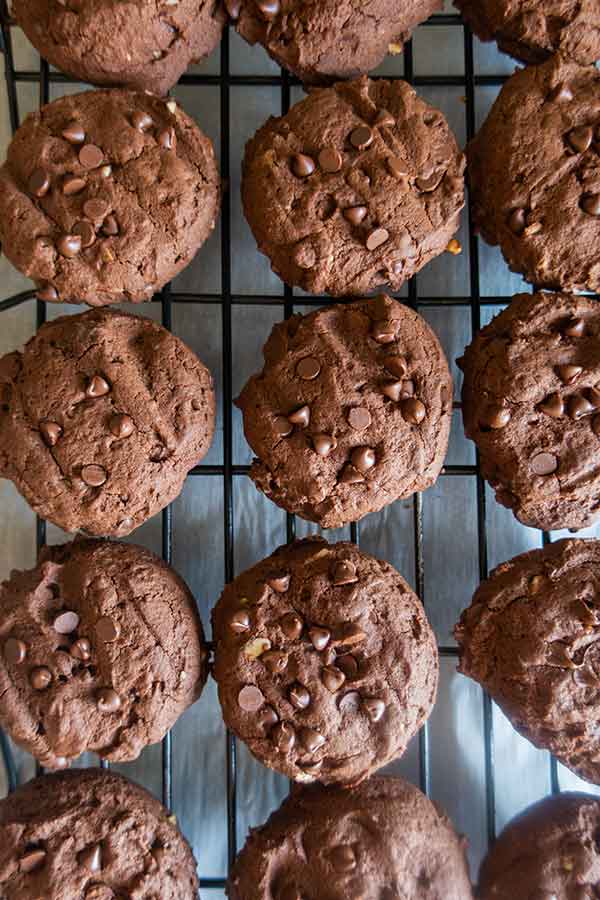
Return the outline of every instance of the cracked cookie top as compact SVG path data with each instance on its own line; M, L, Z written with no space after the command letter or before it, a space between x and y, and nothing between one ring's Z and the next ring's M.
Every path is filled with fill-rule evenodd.
M127 535L179 495L186 474L208 451L214 430L215 399L211 374L185 344L159 325L147 319L111 310L100 309L47 322L20 352L0 358L0 475L11 479L37 513L69 532L81 530L93 535Z
M37 283L39 300L107 305L124 301L146 301L187 265L213 229L219 207L220 185L212 143L173 100L164 101L146 94L123 90L103 90L62 97L27 117L9 145L6 162L0 169L0 237L4 254L22 272Z
M452 412L452 380L443 351L433 331L420 315L384 294L375 299L324 307L304 316L296 315L275 326L264 348L265 368L249 380L235 403L243 410L245 435L257 458L249 472L257 487L284 509L331 529L433 485L444 463Z
M156 556L139 546L87 540L44 549L35 570L14 573L0 587L0 725L46 768L61 768L88 750L106 759L118 762L135 759L145 746L159 742L181 713L198 698L207 674L207 653L194 599L180 577Z
M14 0L11 5L12 13L31 42L45 59L61 70L80 80L97 84L119 85L164 95L174 85L191 61L198 61L213 51L221 36L225 15L219 0L124 0Z
M555 56L542 65L519 70L506 82L479 132L467 148L468 166L474 222L489 243L499 245L509 266L536 286L559 290L600 290L600 261L597 250L600 239L600 71L594 66L582 66Z
M178 830L172 815L149 793L120 775L95 769L45 775L19 787L0 803L0 891L6 900L110 900L153 898L164 900L198 900L198 885L195 860L188 843Z
M376 68L387 52L398 53L414 28L443 6L441 0L373 0L367 4L359 0L325 0L316 4L310 0L224 0L239 33L252 44L261 43L277 63L308 83L354 77Z
M538 747L548 749L579 776L596 784L600 784L600 745L598 739L598 726L600 655L600 541L569 538L520 555L497 567L475 592L471 605L462 615L455 631L460 653L459 671L480 683L502 709L517 730Z
M573 295L539 293L517 295L508 307L478 333L459 363L465 371L462 396L465 433L478 445L482 473L496 492L496 500L510 508L523 523L546 530L587 528L600 514L599 492L600 488L600 308L595 300Z
M320 538L310 538L284 546L228 584L212 613L215 648L214 674L226 723L261 762L299 782L356 783L401 754L431 712L437 688L438 666L436 643L421 603L395 568L361 551L352 543L329 544Z
M270 118L247 145L243 164L242 195L245 214L261 251L269 257L274 271L288 284L297 285L310 292L338 296L367 293L388 283L395 291L430 260L444 251L459 225L459 214L464 204L463 157L442 113L429 106L404 82L362 79L313 91L281 118Z

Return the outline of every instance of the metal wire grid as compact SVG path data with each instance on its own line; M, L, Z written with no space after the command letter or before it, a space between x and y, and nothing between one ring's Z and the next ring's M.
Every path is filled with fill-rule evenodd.
M224 193L221 214L221 293L175 293L168 285L152 300L161 304L162 324L170 330L172 303L219 304L222 316L223 388L223 465L196 465L189 474L220 477L223 481L224 510L223 519L225 579L228 583L234 576L233 478L247 473L249 466L232 464L232 305L282 305L285 318L293 314L295 299L291 288L285 285L283 296L269 297L231 294L231 216L230 195ZM220 172L225 185L230 181L230 89L236 86L276 86L280 88L282 114L289 110L291 87L301 83L284 71L272 76L233 75L230 71L229 35L226 31L220 47L220 74L184 74L179 83L185 85L218 86L220 91ZM412 41L404 47L404 75L385 78L403 78L416 87L463 87L465 92L467 140L475 134L475 91L478 86L502 86L507 76L475 75L473 37L457 14L440 14L431 18L423 27L450 26L463 29L464 75L414 75ZM13 133L19 125L17 86L21 83L38 83L40 106L48 102L50 84L73 84L78 82L61 73L51 71L43 59L38 70L16 71L14 60L11 34L14 23L8 12L6 0L0 0L1 49L5 58L5 75L10 121ZM481 296L478 240L473 228L469 227L470 295L445 298L418 296L416 277L408 283L408 303L413 307L470 306L472 332L479 330L481 307L507 303L507 297ZM477 456L475 465L446 465L440 477L470 476L477 480L477 523L479 575L482 580L487 574L487 545L484 485ZM495 837L495 800L492 703L484 693L483 705L487 833L490 843ZM226 737L228 858L231 865L237 851L237 775L235 738L229 732ZM423 514L422 496L418 494L413 497L414 542L416 585L419 596L424 597ZM162 749L162 800L171 809L173 776L171 734L164 738ZM429 735L426 723L419 735L419 769L421 790L430 793ZM162 513L162 556L170 564L173 550L172 511L168 506ZM17 775L6 738L0 730L0 750L5 757L10 789L16 787ZM0 302L0 312L29 301L35 296L34 291L26 291ZM200 878L200 888L224 888L224 878ZM301 299L302 306L332 303L331 298L314 296ZM552 791L560 790L556 760L550 760ZM37 548L45 542L46 523L37 519ZM37 328L45 322L46 305L37 300ZM457 657L457 647L438 645L441 657ZM287 539L295 537L295 517L287 514ZM359 524L351 525L351 540L359 543Z

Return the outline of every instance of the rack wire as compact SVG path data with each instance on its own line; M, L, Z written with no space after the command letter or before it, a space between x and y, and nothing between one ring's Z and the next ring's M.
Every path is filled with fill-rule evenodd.
M290 286L285 286L282 296L268 297L232 293L231 272L231 196L224 193L220 220L221 238L221 293L179 293L167 286L153 301L161 304L162 324L170 329L173 304L219 304L222 316L223 387L223 463L219 465L196 465L189 476L211 476L222 479L224 502L223 523L225 579L228 583L234 576L234 505L233 478L247 473L249 466L233 465L232 434L232 307L239 305L281 306L285 318L293 314L295 299L304 306L319 306L333 301L325 296L295 298ZM238 86L276 86L281 90L281 113L288 111L292 87L301 83L285 71L269 76L236 75L231 73L229 35L226 31L220 48L220 74L184 74L179 83L183 85L219 87L220 96L220 172L225 185L230 181L230 110L231 88ZM462 87L464 91L467 140L475 134L475 98L477 86L500 87L507 77L475 74L473 36L457 14L439 14L421 26L427 28L445 26L461 29L463 34L464 75L417 75L414 69L412 40L404 47L404 75L385 78L403 78L416 87ZM13 23L4 0L0 0L1 48L5 58L5 75L10 121L13 132L20 122L17 86L22 83L38 84L40 105L48 102L50 84L75 84L75 80L51 70L43 60L38 70L16 70L12 40ZM480 328L481 307L505 304L508 298L481 295L478 239L473 228L469 227L469 296L433 297L418 295L416 277L409 282L407 302L414 308L469 306L473 333ZM446 465L440 477L469 476L476 480L477 505L478 568L481 579L487 576L487 549L485 491L477 457L474 465ZM493 771L494 765L492 703L484 693L483 705L487 835L490 842L494 840L496 812ZM229 732L226 737L228 858L230 865L237 853L237 767L235 738ZM423 547L423 504L421 494L413 497L414 550L417 594L424 598L425 571ZM171 735L162 742L162 794L165 805L171 809L173 770ZM419 735L420 786L426 794L430 788L429 731L426 723ZM170 563L173 550L172 511L170 506L162 512L162 555ZM0 751L5 757L10 789L16 786L16 772L7 740L0 731ZM0 313L31 300L35 295L33 291L26 291L0 302ZM200 888L223 888L226 876L219 878L201 877ZM438 647L441 657L457 657L457 647L442 645ZM37 519L37 547L45 542L45 523ZM559 789L556 762L551 760L551 785L554 792ZM46 305L37 300L37 327L45 321ZM292 540L295 534L295 518L287 515L287 539ZM359 543L359 524L351 526L351 540Z

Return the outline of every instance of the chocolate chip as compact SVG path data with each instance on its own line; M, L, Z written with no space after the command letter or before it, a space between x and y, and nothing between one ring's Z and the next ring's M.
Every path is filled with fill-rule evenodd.
M348 463L343 469L339 477L339 482L346 484L354 484L364 482L364 476L355 467Z
M359 666L356 658L351 654L344 654L337 657L336 664L344 673L347 679L351 680L357 676Z
M582 366L568 365L560 365L555 368L557 374L563 383L568 384L572 383L580 376L583 371Z
M327 666L322 669L321 678L324 685L331 693L334 693L341 688L346 679L344 673L339 668L332 666Z
M279 721L276 711L274 710L272 706L265 704L258 712L256 719L257 722L263 731L267 731Z
M242 0L225 0L225 8L229 18L235 21L239 18L241 11L242 4Z
M71 656L82 661L88 661L91 657L91 645L89 640L85 638L80 638L71 645L70 652Z
M279 751L283 753L289 753L294 747L296 740L296 736L294 728L289 724L285 722L280 722L274 726L270 735L273 742Z
M405 399L401 401L401 412L403 417L408 423L416 425L420 424L426 418L426 407L421 401L413 397Z
M288 421L303 428L308 426L310 419L310 408L306 405L304 405L288 416Z
M513 233L519 236L523 234L526 226L526 210L522 208L516 208L510 214L508 220L508 226Z
M243 711L250 712L256 712L264 705L264 696L260 690L254 685L245 685L240 691L238 695L238 704Z
M567 135L567 141L570 147L577 153L583 153L587 151L591 145L593 137L592 127L588 126L579 126L572 129Z
M570 337L579 338L583 336L585 332L585 320L580 317L572 317L567 323L563 330L563 335Z
M78 854L77 858L79 865L94 873L99 872L102 868L102 848L100 844L96 844L85 849Z
M99 374L94 374L90 379L87 385L85 393L88 398L94 399L105 395L110 392L110 386L107 380Z
M353 465L360 473L364 474L376 464L376 455L374 450L369 447L356 447L351 454L351 461Z
M564 402L560 395L556 392L547 396L539 405L539 409L547 415L553 418L560 418L564 413Z
M313 380L319 375L321 368L319 361L316 358L308 356L310 357L305 357L299 361L296 367L296 373L302 380Z
M275 591L278 593L285 593L289 588L291 578L290 574L282 573L278 573L266 579L268 585Z
M315 626L310 628L308 632L309 638L316 650L321 651L325 649L330 640L331 634L329 630L327 629Z
M351 427L356 430L364 430L370 425L372 420L369 411L363 407L355 407L350 409L348 416L348 421Z
M19 860L19 869L27 874L29 874L41 868L46 863L47 854L45 850L39 848L37 849L33 849L25 853Z
M360 125L353 130L350 135L350 142L352 146L359 150L363 150L370 146L373 140L373 133L370 127L364 125Z
M11 637L6 640L3 649L4 660L10 665L19 665L24 661L27 655L27 645L21 640Z
M80 164L87 169L93 169L98 167L104 162L104 155L102 150L97 146L93 144L86 144L81 149L78 156Z
M114 236L119 234L119 228L118 223L116 219L113 215L108 215L104 221L101 229L103 233L107 236Z
M381 387L382 393L394 402L398 402L400 400L402 389L402 382L398 381L386 382Z
M337 445L333 437L323 433L312 435L312 441L315 452L322 457L326 457Z
M97 198L93 198L84 202L83 207L83 211L85 216L92 220L103 220L107 214L109 209L109 204L104 200Z
M600 391L596 388L591 388L587 390L587 398L596 410L600 408Z
M161 148L167 150L171 150L174 148L176 141L175 129L172 127L168 127L159 133L157 140L158 143Z
M141 111L135 111L131 118L131 122L134 128L142 132L146 131L152 127L154 123L152 118L148 113Z
M280 621L280 625L285 637L291 640L295 640L299 638L303 629L303 620L295 613L287 613Z
M68 635L74 632L77 628L81 619L78 614L72 611L65 611L56 616L53 622L53 629L59 634Z
M331 577L333 585L339 586L356 583L358 578L354 564L349 561L342 560L338 562L334 565Z
M553 88L547 96L547 100L551 102L570 102L573 98L573 94L569 86L563 83L560 83Z
M379 110L375 119L375 125L380 127L387 126L391 126L395 125L396 121L393 115L383 108L382 110Z
M40 423L40 432L46 444L51 447L56 445L63 432L61 426L54 422L48 421Z
M41 198L47 194L51 186L49 174L44 169L38 168L31 175L28 182L28 188L30 193L39 198Z
M95 628L97 637L104 643L110 643L114 642L119 638L120 630L118 623L111 616L103 616L97 620Z
M86 188L86 181L81 177L73 175L67 175L62 182L62 191L65 196L71 196L79 193Z
M59 253L66 258L74 258L79 254L82 248L82 240L80 236L76 234L64 234L57 241L56 246Z
M76 223L73 227L73 234L77 235L81 240L81 245L84 249L93 245L96 239L96 234L92 225L88 222L83 220Z
M118 413L113 415L112 415L109 421L109 428L111 432L116 438L123 439L128 437L134 432L134 422L130 416Z
M111 688L101 688L96 695L96 702L99 712L104 713L115 713L121 708L121 700L118 694Z
M378 722L382 718L385 711L385 704L381 699L375 698L362 698L362 706L369 719L374 723Z
M261 14L265 19L270 20L274 19L280 13L280 5L279 0L257 0L257 6Z
M394 342L396 338L397 324L394 320L376 320L371 327L371 336L378 344L386 344Z
M388 157L386 160L387 165L390 172L394 177L400 180L404 180L407 176L406 166L402 159L395 157Z
M288 693L291 704L298 709L305 709L310 705L311 699L309 692L304 686L296 682L290 688Z
M318 161L322 170L329 173L335 173L341 170L343 163L343 158L340 152L333 148L325 148L318 154Z
M484 411L480 419L480 425L486 428L495 429L502 429L508 424L511 418L511 413L508 408L499 404L490 404Z
M592 216L600 216L600 194L585 193L581 199L580 204L582 210L586 213Z
M337 845L328 852L328 857L334 869L339 872L348 872L354 870L357 864L355 853L352 847L348 845Z
M70 143L75 145L82 144L85 140L85 132L82 126L75 121L69 124L62 132L62 136Z
M277 650L271 650L261 655L261 661L273 675L284 671L287 665L288 658L286 654Z
M104 484L107 479L107 472L102 466L94 464L87 464L82 467L81 472L81 479L89 486L94 487L98 487Z
M281 437L286 437L293 433L293 426L286 416L277 416L273 422L273 428L277 435Z
M406 359L404 357L396 355L385 356L384 363L385 369L393 375L399 378L404 378L408 373L408 367Z
M299 730L298 735L300 742L307 752L312 753L316 752L325 742L325 737L319 732L309 727L304 727Z
M58 293L54 287L50 284L46 284L35 293L38 300L52 302L58 300Z
M30 674L30 682L33 689L40 691L44 690L49 686L52 681L52 675L49 669L46 667L41 666L33 669Z
M546 476L555 472L558 468L558 459L554 454L547 452L540 452L532 457L530 461L531 467L534 473L539 476Z
M359 693L355 691L350 691L341 698L338 705L339 710L343 713L349 713L347 714L355 713L359 710L361 703L361 698Z
M360 225L366 216L367 216L368 210L366 206L353 206L355 207L350 207L343 210L343 216L351 225L356 226Z
M302 178L307 177L314 173L316 167L313 159L305 154L297 154L292 157L291 166L293 172L297 177Z
M389 232L384 228L377 228L370 232L366 241L366 246L368 250L373 251L386 243L389 238Z
M600 415L597 415L593 418L592 423L592 429L594 433L595 434L600 437Z
M241 634L250 630L250 617L247 611L243 609L239 609L233 613L229 620L229 627L234 633Z
M569 417L575 420L577 420L587 415L590 415L595 412L596 408L590 401L581 395L574 394L568 400L567 408Z
M429 193L435 191L443 179L445 172L440 170L437 170L426 176L420 176L415 179L415 184L420 191L424 193Z

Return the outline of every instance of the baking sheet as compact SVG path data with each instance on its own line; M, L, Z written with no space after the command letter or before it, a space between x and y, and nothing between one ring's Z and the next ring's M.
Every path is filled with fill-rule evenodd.
M495 705L486 706L480 687L456 674L454 657L442 656L439 697L421 746L429 760L427 784L432 798L444 805L458 829L468 836L473 875L487 846L489 800L494 797L493 827L499 830L510 817L551 790L550 757L519 737ZM261 364L261 347L273 324L283 317L283 286L256 248L241 211L239 194L240 160L245 142L269 115L281 114L281 87L230 85L230 149L232 378L234 395ZM213 683L209 682L199 702L180 719L173 731L173 809L194 850L202 877L224 878L227 870L226 738ZM474 474L446 474L422 497L423 521L424 604L441 646L454 646L451 629L479 581L480 561L477 521L477 480ZM209 634L209 613L223 586L225 566L223 478L217 475L190 476L173 508L173 564L191 586ZM444 253L417 277L417 298L429 298L417 307L435 329L452 364L458 400L461 376L453 362L471 337L472 317L468 299L441 308L430 304L433 298L469 298L469 254L465 213L459 238L465 249L459 257ZM236 573L265 556L286 539L286 515L257 492L244 474L233 478L234 562ZM218 420L214 443L204 463L224 463L222 392L223 378L221 304L201 304L172 303L172 330L186 341L213 371L218 397ZM395 565L413 586L417 586L413 500L398 502L360 522L360 546ZM287 793L287 780L263 768L238 744L238 843L243 842L249 826L261 823ZM0 578L6 578L12 569L31 566L35 560L35 518L9 482L0 481ZM449 75L460 81L464 75L464 32L459 26L419 27L413 41L414 74L419 77ZM486 555L490 567L519 552L541 545L541 533L518 524L507 510L497 505L485 488ZM219 294L221 290L221 234L219 228L176 281L174 291ZM174 95L220 148L220 87L212 85L176 87ZM520 278L510 273L497 250L478 245L482 298L504 298L525 287ZM465 84L424 86L418 91L445 112L462 144L466 136ZM34 300L1 314L0 354L21 346L35 331ZM279 75L279 70L259 47L252 48L230 33L230 70L233 75ZM145 751L136 763L115 767L161 797L162 751L156 746ZM474 42L475 75L509 75L515 64L492 47ZM448 465L474 466L474 447L463 438L459 412L455 410ZM420 784L420 747L416 738L403 759L388 768ZM233 465L247 464L252 458L243 436L239 411L232 409ZM0 261L1 297L7 297L30 286L2 257ZM13 30L17 69L37 69L40 60L18 29ZM133 541L161 552L161 519L158 515L135 533ZM499 88L482 83L475 88L476 121L482 121ZM38 85L19 83L20 116L37 107ZM558 765L555 771L561 788L598 792ZM10 133L5 91L0 92L0 138L3 156ZM20 781L34 775L34 763L25 753L15 751ZM403 56L388 58L377 73L403 75ZM133 311L160 320L160 303L151 303ZM196 71L219 74L218 51ZM87 88L52 84L50 97ZM48 318L83 309L48 305ZM482 324L502 307L485 304L481 309ZM297 520L298 536L318 530L313 525ZM54 544L66 536L50 525L47 538ZM326 534L330 540L350 537L348 528ZM208 900L224 896L221 889L201 891ZM304 295L297 291L294 309L303 311ZM6 774L0 771L0 795L6 791ZM299 87L291 88L292 103L303 94ZM250 295L252 305L237 301ZM90 755L81 764L96 764Z

